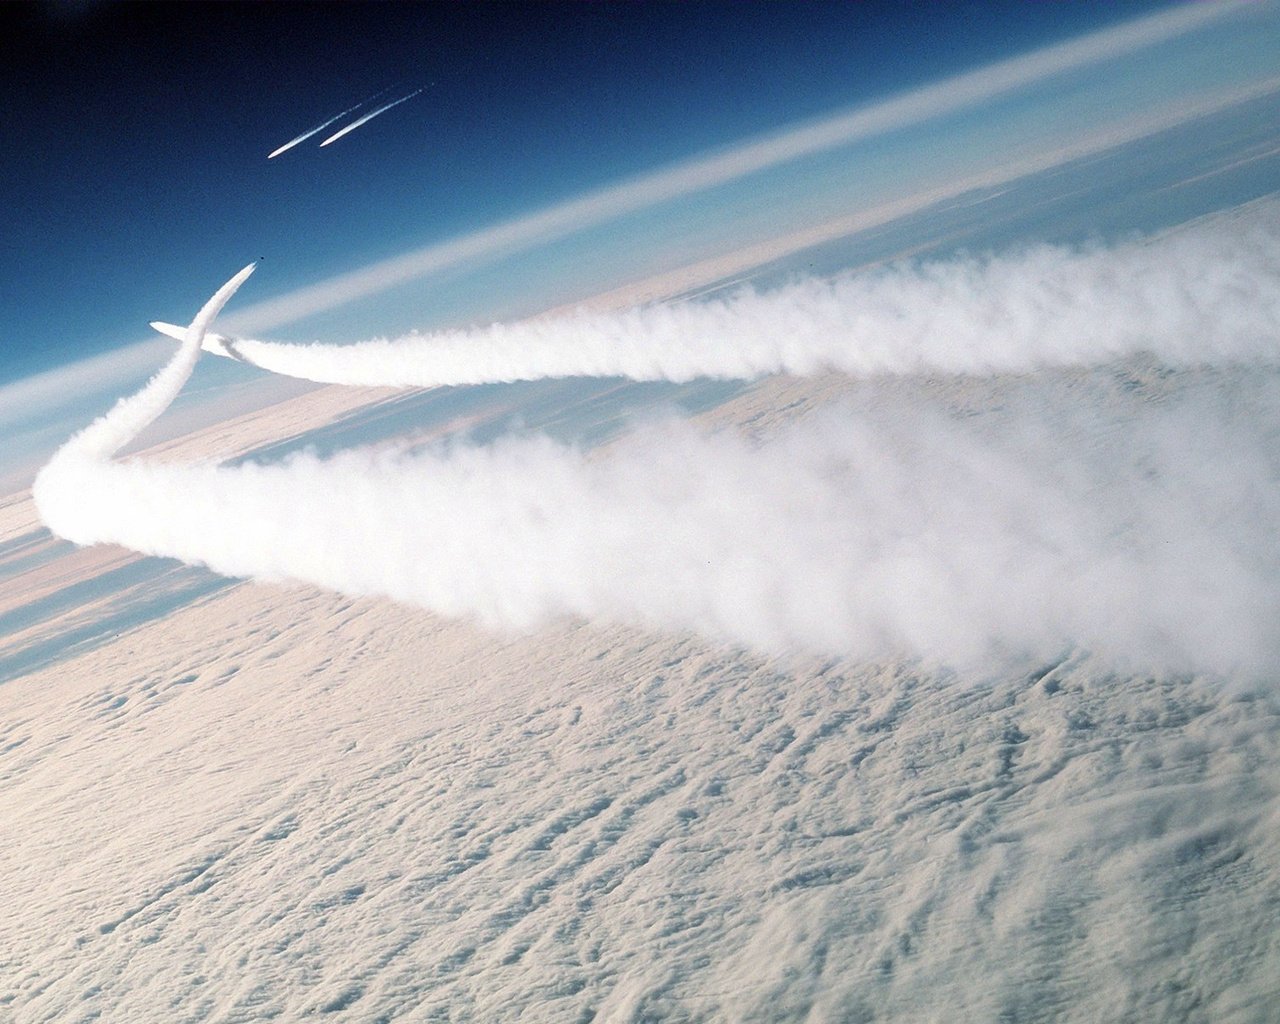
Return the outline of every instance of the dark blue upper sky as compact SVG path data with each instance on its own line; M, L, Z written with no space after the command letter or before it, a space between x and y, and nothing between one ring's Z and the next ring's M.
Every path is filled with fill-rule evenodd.
M135 339L145 322L168 311L156 308L156 295L202 294L210 277L264 254L279 288L473 228L645 169L1137 15L1162 4L1145 2L1030 4L1020 1L976 4L714 3L430 4L65 4L0 7L3 138L0 180L9 205L0 255L0 383ZM315 138L268 163L268 151L382 88L408 91L422 85L426 92L322 151ZM397 216L411 202L415 216Z

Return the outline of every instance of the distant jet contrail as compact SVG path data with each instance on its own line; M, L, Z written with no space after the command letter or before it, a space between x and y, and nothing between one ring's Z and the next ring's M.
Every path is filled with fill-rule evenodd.
M333 116L319 125L305 132L278 148L268 155L268 159L274 158L323 130L335 122L376 99L387 92L386 88L379 92Z
M366 101L362 101L298 136L275 150L268 155L269 160L290 149L326 128L336 121L342 118L362 106Z
M328 145L374 118L396 106L412 98L423 91L424 86L411 93L364 115L320 143L320 148Z

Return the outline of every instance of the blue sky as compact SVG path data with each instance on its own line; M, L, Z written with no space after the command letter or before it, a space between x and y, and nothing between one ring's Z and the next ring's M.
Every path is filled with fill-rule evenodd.
M1137 15L1158 6L1146 3L1032 5L1018 2L975 5L834 4L284 5L173 5L59 4L0 8L4 106L0 183L12 201L0 257L0 288L7 297L0 327L0 383L132 341L165 297L197 295L228 267L262 254L271 262L270 287L282 291L362 263L484 226L657 166ZM423 84L425 93L322 151L311 141L268 163L264 155L291 137L381 89L408 91Z

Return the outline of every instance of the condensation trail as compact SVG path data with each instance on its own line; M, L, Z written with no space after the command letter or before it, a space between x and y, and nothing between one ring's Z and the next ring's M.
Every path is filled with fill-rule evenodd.
M321 148L328 145L383 113L421 93L425 87L422 87L409 94L364 115L320 143Z
M1249 236L1256 208L1210 232L1188 231L1196 276L1167 275L1168 251L1147 262L1105 264L1045 291L1055 265L1033 249L1003 267L1004 292L982 273L906 278L889 309L926 316L905 335L936 353L953 345L956 325L971 324L985 360L1032 367L1058 344L1078 356L1080 338L1107 353L1137 330L1185 361L1214 367L1162 386L1154 397L1127 388L1091 389L1080 374L1023 374L986 393L983 413L951 408L945 390L923 377L914 392L892 390L750 438L679 422L634 432L601 451L585 451L538 437L512 437L482 448L462 442L410 449L356 449L325 458L304 452L277 463L224 465L110 458L171 401L190 371L210 320L252 268L227 283L183 334L183 349L149 385L60 449L36 479L32 496L47 527L79 545L108 542L209 567L225 575L305 581L353 595L379 595L502 627L530 628L561 616L699 632L761 649L871 657L906 654L963 665L1027 656L1040 660L1077 645L1124 665L1276 678L1280 647L1273 625L1280 612L1280 383L1272 365L1222 365L1250 352L1276 350L1276 261L1260 277L1255 257L1229 240ZM788 308L821 324L843 316L821 291L793 294ZM1262 327L1268 347L1229 346ZM725 349L752 316L743 316L722 332Z
M328 127L333 123L354 111L364 104L360 103L345 110L315 127L307 131L281 146L268 155L268 159L272 159L297 145Z
M829 280L802 279L767 292L745 289L716 298L611 311L581 311L567 315L340 345L278 343L208 335L205 348L277 373L322 383L406 387L476 384L581 376L618 376L635 380L748 379L778 372L801 376L833 371L859 376L930 373L981 374L1098 363L1146 350L1169 365L1280 359L1280 202L1255 205L1246 216L1222 215L1161 237L1110 248L1043 246L996 256L900 264ZM180 339L183 328L156 322L155 329Z
M754 440L677 421L643 428L601 450L585 451L540 437L507 437L483 448L459 442L414 450L352 449L325 459L306 451L277 462L239 464L59 456L38 477L33 494L42 519L57 535L81 545L107 542L204 566L228 576L308 582L350 595L378 595L503 629L530 629L563 616L706 634L758 649L872 657L909 655L980 667L1011 656L1042 661L1077 646L1136 670L1239 672L1274 681L1280 664L1280 446L1280 385L1250 367L1152 402L1130 392L1099 399L1061 379L1047 386L1030 374L980 414L949 412L929 390L831 408Z
M55 454L43 472L73 457L105 460L126 446L167 408L190 376L200 352L209 325L227 302L256 268L256 261L243 268L220 288L206 303L183 333L183 344L177 354L137 393L121 400L106 414L67 441Z
M322 131L332 124L383 95L388 90L384 89L365 100L350 107L313 128L305 132L281 146L268 155L268 159L272 159Z

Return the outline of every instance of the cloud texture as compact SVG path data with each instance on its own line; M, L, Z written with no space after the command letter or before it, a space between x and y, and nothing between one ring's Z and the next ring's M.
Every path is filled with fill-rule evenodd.
M421 450L352 450L327 459L305 454L273 465L177 465L108 459L182 384L213 308L251 267L202 310L174 361L147 389L70 442L39 475L34 496L50 529L78 543L114 542L243 577L301 580L353 594L377 594L503 627L529 628L561 614L702 632L758 648L872 656L902 653L967 665L1014 656L1049 657L1077 644L1128 665L1260 675L1280 667L1275 621L1280 611L1280 382L1271 364L1158 374L1155 392L1098 389L1088 373L1047 372L1004 381L863 388L869 400L828 410L757 441L676 421L639 429L601 452L586 452L541 438L511 438L484 449L458 441ZM589 372L677 378L839 368L858 373L1019 370L1110 358L1144 348L1177 365L1221 364L1272 357L1278 330L1275 209L1263 216L1223 218L1150 244L1076 252L1053 249L885 271L710 303L575 317L567 340L550 321L446 338L454 373L468 380ZM392 346L369 343L347 366L398 382ZM959 413L954 390L976 397Z

